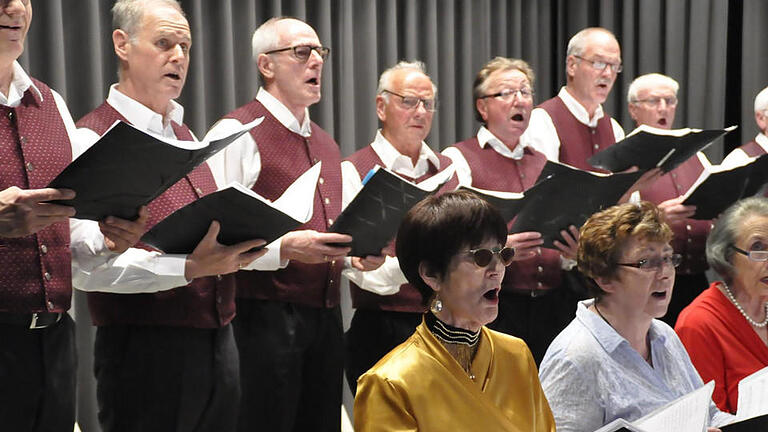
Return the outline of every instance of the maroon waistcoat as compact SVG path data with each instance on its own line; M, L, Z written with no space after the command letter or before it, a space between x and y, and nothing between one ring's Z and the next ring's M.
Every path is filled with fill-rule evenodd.
M701 220L688 219L670 225L674 233L672 244L674 251L682 255L683 261L676 271L681 274L692 274L704 272L707 268L705 249L707 237L711 228L711 220ZM676 198L684 194L695 182L703 170L703 166L697 156L693 156L672 171L662 176L652 185L640 191L642 199L657 204L670 199Z
M312 121L311 126L311 137L304 137L287 129L256 99L228 114L225 118L233 118L244 124L263 115L264 121L250 132L258 147L262 166L258 179L252 189L267 199L275 200L302 174L317 162L322 161L321 172L314 198L313 214L311 220L299 228L325 232L341 211L342 187L340 165L341 160L339 148L333 138ZM237 273L237 297L275 300L317 307L333 308L339 304L339 281L342 263L336 262L317 264L307 264L292 260L286 268L268 272L254 271L242 271Z
M543 109L549 114L556 129L560 142L559 161L581 169L600 172L607 172L591 166L587 161L588 158L615 143L615 138L613 131L610 117L606 115L599 119L596 127L592 128L578 121L574 115L570 112L561 98L556 96L540 104L539 108Z
M22 189L43 188L68 165L72 158L71 144L50 88L41 82L34 79L32 81L42 94L42 101L31 88L26 91L19 106L15 108L0 105L0 191L14 185ZM71 305L71 263L69 222L60 222L47 227L31 235L18 238L0 238L0 311L19 313L44 312L66 312Z
M93 292L88 293L89 307L94 324L99 326L118 324L145 325L160 325L201 328L217 328L228 324L235 315L235 289L234 276L228 275L220 277L207 277L195 279L188 285L157 293L127 294L117 294ZM150 218L146 226L148 230L176 210L206 194L216 191L216 185L207 164L202 164L159 196L149 204ZM77 126L90 129L101 135L117 120L128 121L106 102L78 121ZM171 124L178 139L193 140L192 135L186 125ZM139 247L150 248L140 243Z
M746 153L750 157L756 157L766 153L764 149L754 140L749 142L747 142L739 148Z
M350 283L350 290L353 307L357 308L404 312L421 313L425 311L420 292L409 283L402 284L398 293L391 295L382 296L359 288L355 283ZM370 145L351 155L345 159L354 165L361 179L365 177L369 171L377 165L384 167L383 162ZM452 163L450 158L437 154L440 164L439 169L430 162L427 173L417 178L413 178L397 173L397 175L415 183L421 182L448 168ZM449 181L440 189L439 193L456 189L458 182L454 174Z
M504 157L488 145L481 148L476 137L474 137L454 145L463 155L472 171L472 186L482 189L521 193L533 186L546 162L546 156L530 147L525 147L523 157L519 160ZM537 291L547 290L559 286L562 278L559 251L543 248L541 254L529 259L514 262L507 267L501 289L523 293L529 293L534 297ZM515 222L511 221L509 227Z

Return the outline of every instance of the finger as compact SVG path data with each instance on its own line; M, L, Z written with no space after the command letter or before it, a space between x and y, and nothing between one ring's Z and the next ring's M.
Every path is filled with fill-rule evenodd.
M242 253L240 256L240 262L242 263L242 267L249 265L254 261L259 258L263 256L268 252L268 248L263 248L257 251Z
M510 234L507 236L508 240L512 239L516 241L520 241L533 240L542 238L542 234L538 232L528 231L530 232L522 232Z
M217 243L217 237L220 231L220 223L216 220L212 221L206 234L200 242L201 243Z
M76 212L74 207L55 204L45 203L35 203L32 209L36 216L41 217L70 217L74 216Z
M506 246L513 247L517 250L516 251L520 250L524 250L537 248L543 245L543 240L534 240L536 241L523 242L519 243L515 243L511 245L512 246L508 245Z
M330 261L331 260L345 257L351 250L351 247L340 247L326 246L318 249L319 253L328 256Z
M253 239L255 240L250 240L235 244L236 245L229 246L232 250L233 253L241 254L249 251L252 249L261 247L266 245L266 241L262 239Z
M37 189L27 190L22 193L22 200L32 202L41 202L55 200L64 200L73 199L75 196L75 192L70 189L64 189L45 188L41 189Z
M353 240L352 236L346 234L334 233L317 233L317 240L322 243L351 243Z
M112 229L121 231L129 234L134 233L139 233L143 232L146 223L139 222L140 218L135 221L130 221L112 216L108 216L104 221L99 222L100 227L108 227Z

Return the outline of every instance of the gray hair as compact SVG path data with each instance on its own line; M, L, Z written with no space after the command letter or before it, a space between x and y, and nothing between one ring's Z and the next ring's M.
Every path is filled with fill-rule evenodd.
M757 196L738 201L729 207L717 220L707 239L706 246L706 255L708 264L720 275L728 285L733 281L733 270L732 257L734 252L731 246L735 244L736 239L743 222L751 216L768 216L768 198Z
M615 35L610 31L601 27L589 27L578 32L573 36L572 36L567 45L566 58L571 55L578 56L582 55L586 47L587 40L590 35L596 32L601 32L606 33L616 39Z
M113 23L113 30L120 29L126 33L133 42L140 28L144 12L150 4L166 6L173 8L186 18L186 16L181 6L177 0L117 0L112 9Z
M279 48L279 35L276 26L277 23L284 20L293 20L305 22L297 18L288 16L277 16L269 19L259 26L254 32L252 38L252 60L255 67L258 80L262 83L265 82L257 63L259 56L269 51L274 50Z
M679 89L679 83L671 77L657 73L649 73L638 77L633 80L628 89L627 99L630 103L637 102L638 98L638 93L643 89L651 89L661 87L671 87L676 97Z
M768 109L768 86L761 91L756 95L754 102L754 112L764 111Z
M395 71L402 70L413 70L421 73L428 77L432 83L433 92L435 97L437 96L437 88L427 73L425 64L421 61L415 60L417 61L400 61L395 65L385 70L380 76L376 93L379 95L383 94L387 90L391 90L392 86L392 76ZM384 95L385 99L387 97L385 93Z

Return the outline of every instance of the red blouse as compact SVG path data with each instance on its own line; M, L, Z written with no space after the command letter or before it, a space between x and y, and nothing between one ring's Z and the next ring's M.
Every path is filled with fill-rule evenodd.
M705 383L715 379L715 388L712 398L721 411L735 413L737 409L738 393L738 384L740 380L768 365L768 348L751 326L732 303L718 288L719 282L715 282L682 311L677 321L675 329L688 352L694 365Z

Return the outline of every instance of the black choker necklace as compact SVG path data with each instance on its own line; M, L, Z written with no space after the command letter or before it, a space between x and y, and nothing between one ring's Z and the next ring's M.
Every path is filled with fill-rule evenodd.
M477 344L480 334L480 329L476 332L452 326L443 322L432 313L425 313L425 322L429 330L440 340L445 343L458 344L469 346L471 347Z

